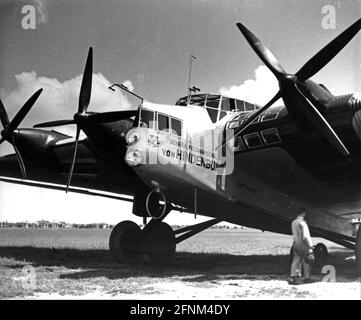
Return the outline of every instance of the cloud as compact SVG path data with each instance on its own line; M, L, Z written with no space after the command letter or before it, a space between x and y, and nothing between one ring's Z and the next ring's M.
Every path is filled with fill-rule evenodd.
M134 87L131 81L129 80L127 80L122 83L122 84L128 88L128 90L132 92L133 90L134 92Z
M43 76L38 76L34 70L30 72L25 72L15 75L17 85L13 90L7 91L4 89L0 89L0 96L11 119L31 95L39 89L43 87L43 92L25 119L20 125L20 127L32 127L34 124L42 122L63 119L72 119L78 108L79 93L81 85L82 74L72 79L62 82L55 78L51 78ZM138 106L133 106L124 94L118 89L115 93L107 88L112 84L102 73L93 74L92 92L90 104L88 110L100 112L130 109L134 109ZM66 127L58 127L56 130L74 135L74 126L68 126ZM128 84L132 85L128 79Z
M36 9L37 13L37 23L38 25L42 24L46 24L48 22L48 18L47 5L47 1L45 0L34 0L34 5Z
M245 81L239 85L233 85L229 87L220 87L220 94L224 95L247 101L248 102L257 104L262 105L266 104L277 92L279 89L277 80L267 67L262 65L257 67L255 71L255 79L249 79ZM283 103L281 99L274 105L280 105Z

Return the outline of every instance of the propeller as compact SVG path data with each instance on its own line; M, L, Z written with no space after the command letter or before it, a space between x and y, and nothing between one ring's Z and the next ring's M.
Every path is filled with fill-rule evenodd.
M55 120L57 121L52 121L39 124L34 125L33 127L36 128L41 128L54 127L66 125L73 124L75 124L75 121L73 120Z
M279 98L283 98L286 107L290 112L295 111L303 115L305 120L314 128L344 156L348 156L349 152L327 121L310 100L310 93L302 86L303 82L307 80L313 76L331 61L350 41L358 32L361 28L361 18L353 24L328 44L315 55L305 63L303 67L294 75L288 74L268 48L264 46L260 40L247 28L242 23L237 23L237 26L255 52L275 76L279 82L280 90L265 106L259 109L249 116L243 124L237 134L238 135L242 132L263 112L273 105Z
M89 113L87 112L91 97L93 68L93 50L90 46L83 75L79 97L78 108L77 113L75 113L72 120L59 120L47 122L35 125L34 128L39 128L54 127L73 124L76 124L76 132L74 150L72 161L69 172L66 190L67 193L70 186L74 168L77 154L80 132L83 124L97 124L117 121L137 115L137 110L132 110L116 111L100 113Z
M90 46L85 67L79 96L78 111L74 116L74 122L76 125L76 133L74 151L73 157L68 177L66 192L68 192L72 177L76 159L78 144L81 129L78 122L82 120L82 115L86 114L90 102L92 85L93 63L93 50Z
M7 141L13 146L15 153L22 175L23 179L26 179L26 169L20 152L16 144L15 139L14 132L18 127L33 106L40 95L44 89L40 89L34 93L21 108L14 117L10 123L8 115L4 106L0 99L0 120L2 124L3 128L1 133L1 137L0 144Z

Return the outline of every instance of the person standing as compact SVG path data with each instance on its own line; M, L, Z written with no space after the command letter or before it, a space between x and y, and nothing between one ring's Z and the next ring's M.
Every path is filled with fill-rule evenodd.
M305 219L306 215L306 211L305 208L301 208L298 213L296 219L292 221L291 227L292 229L293 243L292 248L293 256L290 275L289 284L296 284L307 283L312 282L311 278L311 264L314 259L313 252L313 247L309 229Z

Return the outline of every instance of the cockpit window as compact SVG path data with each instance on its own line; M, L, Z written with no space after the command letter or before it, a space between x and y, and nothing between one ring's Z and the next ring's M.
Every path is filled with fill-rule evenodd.
M217 122L220 98L220 96L218 95L209 95L209 93L206 97L206 103L205 101L206 107L206 109L209 115L211 120L213 123Z
M225 97L222 97L221 108L221 110L228 111L232 110L230 108L230 99Z
M228 112L233 111L237 109L236 104L236 100L231 98L223 97L222 96L221 107L221 108L219 120L223 118L227 113Z
M170 126L169 125L169 118L167 116L160 114L158 114L158 130L161 131L169 133Z
M140 113L140 117L139 126L142 127L152 129L154 129L154 112L143 109L142 109Z
M207 95L206 98L206 107L212 107L210 108L218 109L219 105L220 96L218 95Z
M217 122L218 113L218 109L208 108L206 108L207 111L211 120L213 123Z
M186 96L179 99L176 103L176 105L181 106L187 106L189 101L189 105L193 105L206 107L208 113L212 122L214 123L223 118L228 112L237 111L251 111L256 110L260 107L258 105L252 104L242 100L227 97L215 94L193 94L195 95Z
M236 99L229 99L230 110L233 111L233 110L237 110L237 104Z
M189 97L187 96L180 98L176 103L176 105L183 106L187 106L189 101L190 106L191 105L205 106L204 105L204 104L206 96L205 94L199 94L195 95L190 95Z

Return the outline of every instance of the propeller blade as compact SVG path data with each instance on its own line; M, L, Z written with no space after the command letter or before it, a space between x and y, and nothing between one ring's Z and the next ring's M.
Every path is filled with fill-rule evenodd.
M236 137L242 133L253 121L255 119L262 113L270 107L278 100L282 97L280 90L267 104L253 113L248 117L246 119L238 131L233 137L229 139L219 147L215 149L217 150L216 151L221 147L224 147L231 139Z
M361 28L361 18L358 20L343 32L328 44L315 55L298 71L296 75L300 81L304 81L310 78L314 75L330 62L348 43L358 32Z
M278 100L282 97L281 93L279 90L278 93L263 107L259 109L253 113L248 117L246 119L237 133L237 135L243 132L253 121L255 119L266 110L270 107Z
M78 114L79 113L84 113L86 112L90 102L91 93L92 85L93 62L93 51L92 47L90 47L84 71L79 98Z
M21 155L20 152L17 147L15 141L14 136L12 139L12 144L15 151L16 156L22 175L23 179L26 179L26 171L24 163Z
M76 137L74 151L72 162L70 169L67 183L66 192L68 192L70 185L72 177L75 164L77 152L78 147L78 143L80 134L80 130L79 126L77 126Z
M0 98L0 120L2 124L4 129L7 128L10 122L5 108Z
M112 122L130 118L131 117L136 115L138 111L134 110L128 110L124 111L120 111L108 112L92 114L87 117L87 121L94 123L101 123Z
M316 130L328 141L344 156L348 156L350 154L349 152L335 132L327 121L318 110L304 95L297 86L296 83L294 87L295 89L295 98L294 96L291 102L295 104L299 102L302 107L301 110L304 115Z
M75 124L75 121L73 120L56 120L58 121L53 121L37 124L32 127L37 128L39 128L54 127L66 125Z
M18 112L10 123L8 127L8 130L11 132L15 130L23 120L34 104L40 95L43 90L44 89L39 89L38 91L34 93L22 107Z
M271 71L276 77L278 79L282 78L286 73L286 72L272 53L268 48L264 46L258 38L247 28L241 23L237 23L237 26L244 36L249 44L259 57Z

